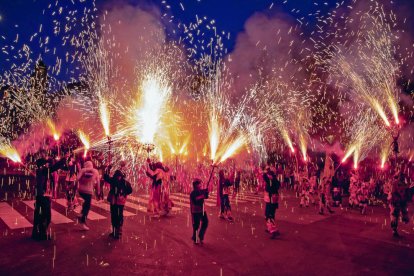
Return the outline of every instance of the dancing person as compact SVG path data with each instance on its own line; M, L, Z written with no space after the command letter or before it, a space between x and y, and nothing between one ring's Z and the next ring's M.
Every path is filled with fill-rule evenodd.
M86 161L83 169L81 169L77 179L78 183L78 191L80 196L84 201L82 206L81 217L78 218L79 225L82 230L90 230L86 223L87 216L89 212L91 204L92 196L94 192L94 187L96 187L97 193L99 196L100 192L100 176L98 170L93 167L93 163L90 161Z
M362 182L358 190L357 191L357 199L359 203L359 206L361 210L361 214L363 215L367 213L366 212L368 204L369 192L368 187L368 183Z
M218 174L217 194L217 206L220 206L219 218L224 218L224 203L222 199L223 197L223 188L225 179L224 170L220 170Z
M311 202L314 205L316 205L316 200L318 197L318 187L316 173L314 170L311 174L310 181L309 179L310 190L309 194Z
M391 227L393 231L393 237L399 237L398 228L398 222L401 216L402 220L406 225L409 221L408 210L407 206L409 199L409 189L405 182L405 177L403 173L397 172L392 183L392 187L388 197L389 202L391 223Z
M146 174L152 181L150 198L149 199L147 211L153 214L154 217L159 217L160 213L161 201L161 187L164 180L165 183L165 177L166 171L161 162L153 163L152 164L149 159L147 160L148 164Z
M240 169L239 171L238 169L235 176L234 185L234 196L237 196L238 192L239 194L240 189L241 173Z
M229 196L230 192L229 191L231 186L231 182L229 178L225 176L225 171L220 169L219 174L219 184L220 206L220 213L219 217L223 219L225 219L229 221L233 221L233 219L231 215L231 209Z
M265 182L264 200L266 205L265 209L266 231L271 235L271 238L275 238L280 233L276 225L275 218L276 209L278 209L280 183L275 173L268 167L263 174L263 178Z
M100 176L103 176L105 168L105 166L103 163L103 155L100 153L95 153L94 157L92 160L95 169L96 168L97 169ZM97 195L97 202L99 203L103 202L104 198L104 188L105 182L103 179L103 177L100 177L99 185L99 189L95 190L97 191L96 197Z
M73 156L67 160L65 168L67 170L67 174L65 180L65 186L67 203L67 207L69 211L73 211L77 207L78 203L76 196L77 188L76 182L77 178L77 173L79 170L79 164L74 156Z
M350 194L348 199L349 205L352 208L359 205L357 194L360 184L359 176L357 172L355 171L351 171L350 184L349 190L349 194Z
M278 163L276 169L276 175L278 180L281 184L281 186L283 182L284 184L284 170L282 164Z
M319 214L323 215L324 213L324 208L326 208L331 214L335 212L330 208L331 187L331 180L326 177L323 177L323 178L320 185L319 192L319 200L320 198L319 205Z
M110 165L104 173L104 180L110 184L110 189L107 200L110 204L112 231L109 236L115 239L119 239L122 238L123 228L123 213L127 198L132 192L132 187L130 183L125 179L125 175L118 169L111 178L109 174L111 169Z
M61 168L67 160L63 159L50 166L50 162L46 158L41 158L36 161L36 172L35 201L34 220L32 234L32 238L36 240L47 240L51 237L47 234L50 222L51 222L51 199L50 182L51 174Z
M204 200L208 198L209 193L208 188L202 190L201 188L202 181L199 179L194 179L192 185L193 183L193 190L190 194L190 207L192 218L193 232L192 239L195 244L203 243L205 234L208 226L208 220L207 213L204 207ZM201 222L201 227L199 226Z
M223 208L225 220L226 219L231 222L233 221L233 217L232 217L231 213L230 196L229 198L230 192L230 188L232 185L231 181L230 179L226 177L224 181L224 185L222 187L223 191L222 192L222 204L224 208L224 210Z
M257 195L261 189L265 186L263 178L263 172L261 167L256 167L254 171L255 177L255 181L256 187L254 194Z
M174 204L170 198L170 177L169 173L170 169L169 168L165 166L164 169L165 173L163 175L163 179L161 189L161 215L165 216L168 215L174 205Z
M302 178L302 181L300 187L300 207L308 207L310 202L310 188L311 190L310 184L307 178Z
M53 182L52 193L52 198L56 199L58 198L58 194L59 178L59 170L57 170L52 173L51 172Z

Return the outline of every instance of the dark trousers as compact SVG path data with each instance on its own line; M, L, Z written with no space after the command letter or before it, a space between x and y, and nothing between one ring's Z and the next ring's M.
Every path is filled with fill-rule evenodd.
M235 181L235 185L234 192L235 194L239 193L240 187L240 181Z
M220 195L220 211L222 215L224 212L225 205L224 204L224 195Z
M196 238L197 230L198 230L200 226L200 221L201 223L201 228L199 232L199 238L201 241L204 240L204 236L208 226L208 221L207 214L205 211L203 215L203 213L192 213L193 230L193 234L192 238L195 242Z
M226 211L230 211L231 209L230 203L229 196L230 195L226 194L224 196L223 194L222 200L224 208L222 208Z
M51 221L51 202L49 197L41 196L36 196L34 216L34 223L32 233L32 237L33 239L42 240L46 240L47 238L47 230L49 225Z
M104 193L103 188L105 183L104 181L100 181L100 192L97 196L99 201L100 200L104 200Z
M83 201L82 209L81 213L82 215L80 219L81 224L82 223L85 223L87 218L87 216L89 212L91 204L92 196L93 195L89 194L79 192L79 195L83 198L84 202Z
M265 211L265 215L266 219L273 219L275 218L275 214L277 207L278 209L278 204L276 203L267 203L266 201Z
M122 226L123 224L123 215L124 205L112 205L111 203L110 207L111 217L111 221L112 225L114 228L118 228Z
M66 197L69 204L72 205L75 198L76 191L76 187L75 182L71 181L66 181L66 188L65 186L66 193ZM70 207L69 205L68 207Z

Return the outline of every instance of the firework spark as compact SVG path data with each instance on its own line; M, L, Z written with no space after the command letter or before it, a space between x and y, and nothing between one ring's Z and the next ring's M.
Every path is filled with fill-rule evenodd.
M23 162L22 161L19 154L15 148L12 145L8 144L4 144L0 146L0 154L8 158L14 162L19 163Z

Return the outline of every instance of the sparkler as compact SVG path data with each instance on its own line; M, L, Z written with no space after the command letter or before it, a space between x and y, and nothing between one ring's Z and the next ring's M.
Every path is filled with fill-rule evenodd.
M153 144L155 135L161 123L161 117L165 111L166 104L171 94L172 90L169 85L166 73L161 70L156 70L156 71L145 76L142 83L142 104L141 108L135 110L135 116L136 122L135 129L141 142L147 144Z
M304 139L302 132L299 137L301 151L303 156L304 161L306 162L307 160L307 150L305 138Z
M358 165L359 151L358 147L357 147L354 152L353 157L354 169L357 169L358 167Z
M194 97L204 107L200 113L191 113L195 100L175 94L175 83L194 77L184 73L181 79L169 63L180 56L178 51L166 51L166 55L158 48L151 54L148 62L138 62L137 67L145 68L138 73L139 94L133 90L129 91L127 81L120 85L118 71L114 61L117 54L115 34L95 28L91 21L95 14L86 8L81 22L89 27L77 35L70 31L79 20L68 12L69 19L64 31L54 21L55 37L62 36L62 44L68 43L76 50L67 55L66 60L73 63L84 74L73 77L87 83L87 92L70 92L84 106L78 110L86 119L73 128L77 128L90 119L95 120L98 113L106 137L98 141L92 130L88 129L94 143L90 144L89 139L82 131L78 132L86 153L89 148L105 151L109 145L108 160L120 158L131 160L131 169L147 151L148 158L154 147L162 160L162 139L171 128L164 117L176 114L174 103L187 101L179 110L184 116L184 121L196 121L202 127L208 122L208 140L194 139L194 148L203 148L203 156L210 155L213 164L221 163L233 156L245 145L264 160L272 146L284 142L294 154L296 145L306 162L311 133L320 135L312 128L318 124L326 128L330 127L324 119L312 121L302 114L322 115L329 113L329 118L335 111L326 106L311 107L312 99L303 82L294 77L285 79L281 72L297 61L287 61L285 67L263 64L258 65L258 84L245 92L241 100L231 98L234 77L227 71L225 62L219 59L224 53L221 38L217 35L206 45L194 38L200 33L198 28L207 20L202 18L189 26L181 25L186 31L185 41L189 43L188 56L193 59L200 55L199 48L211 48L211 54L195 61L195 75L201 81L193 90ZM394 45L393 16L387 16L378 5L373 5L369 12L360 12L360 27L358 32L349 32L344 35L348 42L323 48L325 62L317 58L318 65L329 64L326 69L341 88L340 95L333 95L333 101L339 101L338 109L344 112L343 132L339 130L341 142L347 150L342 163L353 154L354 167L373 151L377 152L384 136L384 126L399 125L399 104L397 80L399 63ZM33 50L27 46L9 56L23 57L28 60L16 65L15 69L0 76L0 82L16 88L12 94L16 100L12 103L18 110L16 117L18 126L25 128L32 123L55 115L51 93L38 93L46 91L44 84L32 87L30 77L34 62ZM48 81L51 87L60 84L56 79L63 59L57 56L57 63L50 66ZM16 137L11 124L6 122L14 114L8 114L6 119L0 118L1 133ZM60 134L50 118L46 123L58 146L58 156ZM118 93L114 93L118 86L125 90L126 98L137 99L133 104L123 104ZM189 142L185 142L180 147L174 148L170 145L171 153L177 156L185 153ZM202 138L206 133L194 127L191 134ZM387 154L381 153L381 166L384 166ZM98 112L87 114L91 107L97 107ZM343 99L349 103L350 109L344 108ZM264 48L263 56L268 58L268 52ZM4 50L10 51L10 45L5 45ZM340 33L334 33L335 37L343 37ZM110 83L116 78L117 86ZM334 25L336 20L326 20ZM213 22L209 26L216 31ZM41 46L47 54L46 46ZM188 114L195 115L188 119Z
M112 139L110 135L110 127L109 129L110 123L110 113L108 108L107 103L103 98L100 98L99 105L99 113L104 132L107 138L108 150L108 163L111 164L112 158Z
M288 133L285 128L282 128L281 131L282 136L284 139L286 143L289 147L292 153L296 153L295 152L292 141L290 138Z
M221 163L223 162L230 157L235 154L237 150L241 148L245 143L245 137L242 135L240 135L229 145L221 156L220 159L219 163Z
M47 119L47 124L50 130L51 134L52 134L55 141L58 141L60 137L60 135L56 129L56 126L55 125L51 119Z
M110 131L109 127L110 123L110 114L107 106L107 102L103 99L100 99L99 104L99 112L102 125L104 129L105 135L107 137L111 136L110 135Z
M383 120L384 120L385 125L389 127L390 125L390 123L383 109L379 103L376 99L371 99L372 102L375 109Z
M381 169L384 169L386 160L387 160L388 155L386 154L382 154L381 159Z
M353 147L352 145L346 153L343 159L342 158L342 163L344 163L347 159L350 155L351 156L356 149L356 147L354 144Z
M218 148L220 136L220 129L218 120L217 115L213 114L212 114L209 126L210 155L211 160L215 160L216 158L216 153Z
M47 119L47 124L52 134L55 141L56 141L57 151L58 151L57 155L57 159L60 159L60 145L59 141L60 139L60 135L56 129L56 127L52 120L51 119Z
M8 144L4 144L0 146L0 154L8 158L14 162L17 163L22 163L22 161L19 154L15 148L12 145Z
M83 144L84 146L84 158L86 158L88 150L89 150L90 146L89 138L88 137L83 131L79 130L78 133L79 138Z

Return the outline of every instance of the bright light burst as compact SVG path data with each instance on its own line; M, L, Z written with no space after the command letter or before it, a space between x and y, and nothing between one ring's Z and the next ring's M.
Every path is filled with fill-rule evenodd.
M55 125L51 119L47 119L47 124L51 133L52 134L55 141L58 141L60 137L60 135L58 131L57 130Z
M216 155L219 144L220 136L220 129L218 120L217 115L212 114L211 117L209 125L209 133L210 153L210 159L212 160L216 160Z
M81 130L79 130L78 133L79 138L84 146L84 157L86 157L87 153L87 152L90 148L90 144L89 137Z
M99 113L102 125L104 129L105 134L108 138L110 135L110 127L109 129L110 121L110 115L107 103L104 99L100 99L99 104Z
M4 144L0 146L0 154L8 158L14 162L19 163L21 163L22 162L19 154L15 148L12 145L8 144Z
M135 130L140 142L154 144L154 138L161 124L161 119L166 110L168 101L171 95L172 90L165 72L160 69L155 70L155 71L144 76L141 87L142 92L141 101L141 106L135 109Z
M228 145L224 152L221 156L219 162L220 163L224 162L226 160L233 155L244 145L245 145L245 138L243 135L239 135L234 141ZM215 161L217 161L216 159Z
M349 157L350 156L353 154L356 149L356 146L354 145L352 146L347 150L345 155L342 160L342 163L346 161Z

